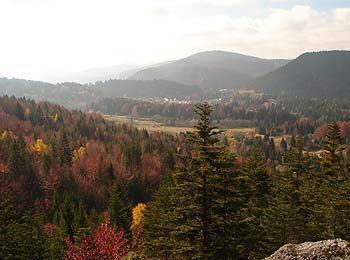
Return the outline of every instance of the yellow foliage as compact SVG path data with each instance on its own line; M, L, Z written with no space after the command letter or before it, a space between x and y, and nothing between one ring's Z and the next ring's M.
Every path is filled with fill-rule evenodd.
M34 145L33 149L34 151L35 152L40 155L44 154L48 154L49 153L49 149L48 145L45 144L42 139L37 139L35 144Z
M56 123L58 119L58 114L56 113L53 117L53 121Z
M30 109L28 108L26 108L24 112L25 118L27 118L28 119L31 113Z
M86 151L86 148L85 147L81 147L78 149L73 151L73 161L75 161L81 158L85 155Z
M133 229L137 228L141 223L142 225L143 219L144 221L144 216L143 212L146 208L146 205L143 203L139 203L138 205L133 208L132 213L132 223L131 228Z
M12 139L14 139L14 135L12 131L9 131L5 130L1 135L0 140L3 141L9 138Z

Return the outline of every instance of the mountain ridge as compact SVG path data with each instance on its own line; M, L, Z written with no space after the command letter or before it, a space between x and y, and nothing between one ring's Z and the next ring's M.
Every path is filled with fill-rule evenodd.
M277 94L303 96L324 98L350 96L350 51L338 50L332 50L330 51L308 52L302 54L287 64L265 75L258 77L252 82L251 87L260 89L266 92Z
M197 85L203 89L236 89L246 87L256 76L264 74L273 70L289 62L289 60L277 59L264 59L233 52L221 51L216 50L214 51L208 51L197 53L187 57L172 62L167 64L149 69L141 70L127 79L146 80L161 79L179 82L184 84Z

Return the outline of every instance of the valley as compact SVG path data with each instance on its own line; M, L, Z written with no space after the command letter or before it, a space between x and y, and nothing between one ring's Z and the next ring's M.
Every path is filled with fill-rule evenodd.
M303 54L295 60L268 60L233 53L213 51L201 53L182 59L139 71L129 79L112 79L85 84L69 82L55 84L29 80L0 78L0 218L6 230L0 234L0 242L6 245L9 253L0 251L0 258L27 259L30 253L26 248L30 245L38 259L62 260L99 259L100 250L138 259L165 259L169 255L175 255L177 260L196 252L200 255L200 238L188 241L194 249L189 249L182 244L194 233L220 234L220 244L214 237L208 236L208 250L222 259L236 259L224 254L229 253L240 259L260 259L271 254L285 243L319 240L335 236L350 240L348 225L350 202L348 195L350 191L350 110L348 72L344 67L350 60L347 52L340 51ZM210 212L210 218L203 216L203 210ZM109 245L111 237L120 239ZM221 230L224 221L228 232ZM231 248L223 252L222 247Z

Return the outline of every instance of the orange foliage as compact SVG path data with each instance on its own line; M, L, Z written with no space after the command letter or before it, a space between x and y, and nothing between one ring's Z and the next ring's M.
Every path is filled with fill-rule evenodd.
M138 205L133 208L132 213L132 223L131 227L134 231L135 230L142 225L142 224L144 220L144 215L143 213L145 209L146 211L146 205L143 203L139 203Z

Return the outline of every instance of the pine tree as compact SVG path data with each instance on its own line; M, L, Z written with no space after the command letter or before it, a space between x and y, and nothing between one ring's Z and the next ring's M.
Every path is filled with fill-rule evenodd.
M199 122L195 127L195 131L189 134L190 155L181 157L182 164L172 174L167 187L163 188L169 195L165 195L164 191L149 208L146 218L145 226L148 234L152 231L152 222L157 234L165 234L160 238L152 239L146 244L151 252L156 253L155 248L165 247L157 256L165 257L169 256L181 259L232 259L235 254L233 246L235 235L233 222L235 217L237 203L234 199L235 189L235 174L233 166L234 157L228 153L223 146L219 145L218 135L222 132L210 124L210 116L212 109L209 104L205 103L196 107L196 112L200 118ZM155 213L151 211L155 209L157 204L166 207L159 217L159 224L155 225Z
M342 140L340 128L335 122L329 126L329 130L327 134L320 165L322 172L321 189L323 201L323 210L324 214L323 218L325 228L327 236L333 238L340 237L346 239L350 237L350 233L347 228L350 224L349 217L350 219L350 201L347 196L350 192L350 178L346 173L346 167L344 163L342 152L343 152Z
M285 138L282 138L280 144L280 150L282 154L285 154L287 151L287 142L283 139Z
M70 148L66 132L65 131L63 127L61 131L60 130L59 145L58 143L59 149L59 155L60 163L61 165L66 164L70 166L72 161L72 155L71 148Z
M9 260L14 260L31 259L38 260L49 259L49 251L46 234L45 234L42 226L42 222L39 216L32 215L27 211L22 217L18 217L15 211L9 201L2 201L0 204L0 259Z
M240 178L241 185L240 186L243 199L239 214L239 221L238 223L240 232L238 236L238 241L239 255L240 259L258 259L264 256L264 242L265 237L262 220L264 212L269 205L269 198L271 186L270 176L268 175L264 155L262 151L255 148L253 148L248 155L247 159L242 168L242 172Z
M342 141L341 133L339 125L335 123L329 125L329 130L327 134L325 143L323 148L324 152L322 155L321 166L325 174L335 177L339 177L343 176L342 172L343 172L341 157L343 148L341 147Z
M171 236L172 224L170 218L171 213L175 206L171 204L170 196L173 191L173 185L170 174L167 178L162 185L155 196L155 198L152 202L147 205L147 209L145 212L145 221L142 232L142 235L144 243L145 253L150 257L157 257L161 259L169 259L173 248L176 247L176 241L171 240Z
M130 229L131 221L131 206L128 199L127 194L127 189L122 186L118 179L114 185L109 202L109 211L111 224L115 225L118 229L123 229L127 237L130 237L131 233Z

